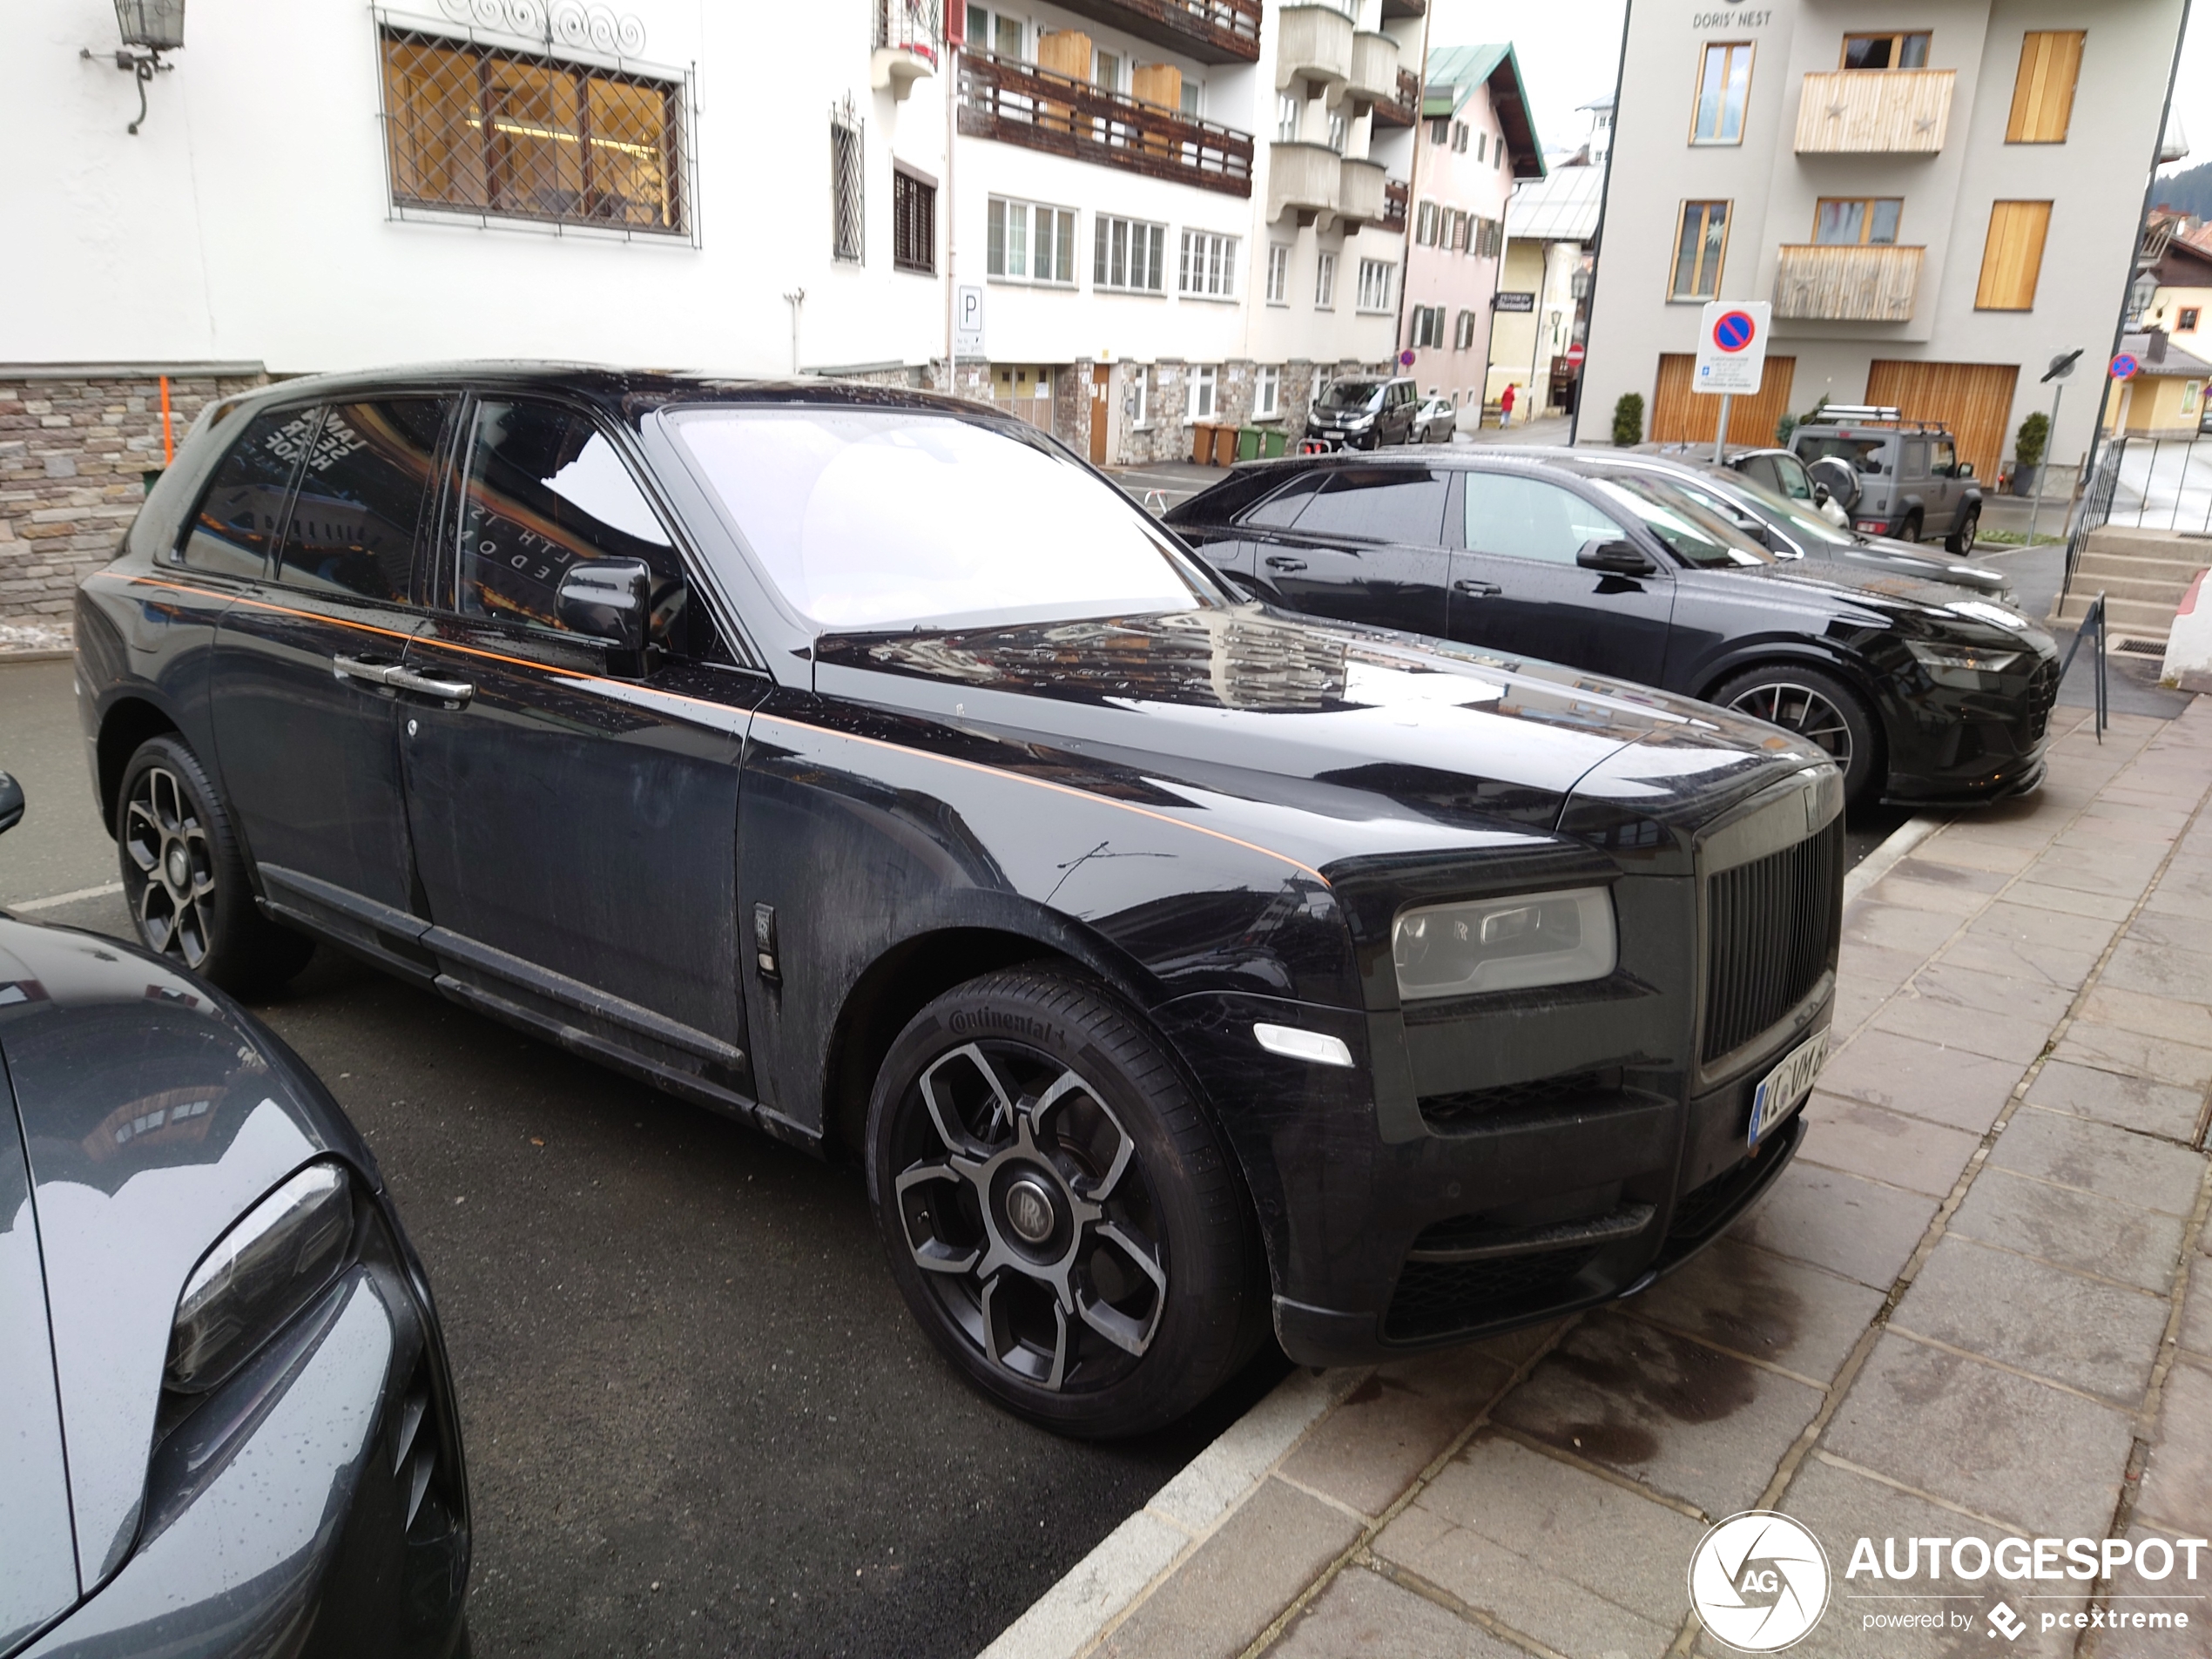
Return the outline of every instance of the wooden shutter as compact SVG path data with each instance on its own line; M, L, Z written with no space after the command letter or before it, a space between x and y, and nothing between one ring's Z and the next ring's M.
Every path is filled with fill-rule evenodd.
M2062 143L2067 139L2085 37L2083 30L2029 30L2024 37L2006 132L2006 143Z
M1976 309L2024 311L2033 309L2052 206L2049 201L2000 201L1993 204L1976 300Z
M1663 354L1660 358L1649 435L1652 442L1711 443L1717 431L1720 396L1693 391L1695 356L1689 354ZM1736 395L1730 402L1729 442L1741 445L1772 445L1780 418L1789 408L1795 363L1794 356L1770 354L1765 360L1761 391L1753 396Z
M2007 423L2013 408L2020 369L2014 365L1876 360L1870 364L1865 396L1867 403L1898 408L1907 419L1944 422L1952 432L1959 458L1973 462L1985 489L1992 488L2007 440Z

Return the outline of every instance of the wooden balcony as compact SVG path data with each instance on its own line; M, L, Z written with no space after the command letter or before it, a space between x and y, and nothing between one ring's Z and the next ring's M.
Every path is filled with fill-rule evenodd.
M1215 64L1255 62L1259 55L1263 0L1056 0L1062 9L1200 62Z
M1286 91L1298 80L1323 84L1332 91L1352 78L1355 29L1351 17L1332 4L1295 3L1283 6L1278 14L1277 88Z
M1907 246L1788 245L1781 246L1773 298L1776 320L1895 322L1909 321L1913 314L1925 248Z
M1811 72L1804 76L1793 148L1799 155L1837 154L1935 155L1944 147L1952 98L1954 70L1890 70Z
M1372 108L1373 121L1377 126L1405 128L1412 126L1419 119L1421 87L1420 78L1411 70L1401 67L1398 70L1393 98L1388 101L1377 100Z
M1385 206L1382 218L1377 222L1381 229L1402 233L1406 230L1409 212L1410 189L1406 180L1387 179L1385 185Z
M1129 97L1102 91L1089 83L995 54L965 51L959 57L961 89L958 130L961 135L996 139L1075 158L1249 199L1254 144L1250 135Z

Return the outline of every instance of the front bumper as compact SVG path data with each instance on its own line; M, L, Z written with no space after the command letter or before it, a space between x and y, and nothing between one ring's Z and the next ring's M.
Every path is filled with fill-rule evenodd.
M148 1652L182 1656L254 1653L443 1659L461 1649L471 1541L464 1474L448 1369L419 1271L374 1213L357 1262L241 1371L165 1426L153 1454L138 1538L116 1575L42 1635L19 1659Z
M1916 668L1893 673L1883 696L1881 714L1888 748L1888 773L1883 794L1890 804L1917 807L1984 806L2033 792L2042 783L2060 678L2057 656L2036 651L2027 666L1998 678L1987 690L1968 691L1931 685Z

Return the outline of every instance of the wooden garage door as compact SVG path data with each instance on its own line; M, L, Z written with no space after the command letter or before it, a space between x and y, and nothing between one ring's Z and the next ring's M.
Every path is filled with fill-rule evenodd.
M2006 426L2013 404L2019 369L2013 365L1945 363L1876 360L1870 365L1866 395L1868 404L1898 408L1907 419L1942 421L1952 429L1960 457L1973 463L1977 477L1992 489L2007 442Z
M1655 442L1711 442L1716 435L1720 396L1694 391L1694 354L1666 354L1661 355L1649 438ZM1779 419L1789 408L1795 357L1770 355L1765 361L1761 391L1754 396L1735 396L1730 405L1729 438L1730 444L1755 446L1772 445Z

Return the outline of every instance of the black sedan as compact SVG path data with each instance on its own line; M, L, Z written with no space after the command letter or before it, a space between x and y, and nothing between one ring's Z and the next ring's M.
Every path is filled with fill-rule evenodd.
M155 488L120 559L81 588L76 631L87 752L146 941L229 982L266 982L327 940L481 1011L865 1171L894 1278L951 1362L1008 1407L1072 1433L1123 1433L1174 1419L1216 1388L1272 1325L1294 1359L1327 1365L1460 1339L1617 1294L1687 1258L1768 1186L1794 1149L1829 1018L1840 911L1840 779L1821 751L1753 722L1650 692L1238 602L1138 507L1035 429L969 403L902 392L498 366L291 382L219 407Z
M470 1540L467 1488L447 1363L427 1284L366 1148L314 1076L271 1033L172 958L0 914L0 1652L57 1656L236 1654L447 1656L460 1649ZM20 814L20 794L0 777L0 830Z
M2040 785L2060 669L2050 636L2008 606L1901 571L1828 560L1784 560L1698 496L1674 464L1649 457L1532 449L1405 457L1300 457L1243 468L1166 515L1211 567L1238 590L1286 609L1443 637L1514 659L1537 659L1667 689L1754 715L1816 741L1844 769L1850 799L1878 795L1901 804L1962 804L2016 796Z

